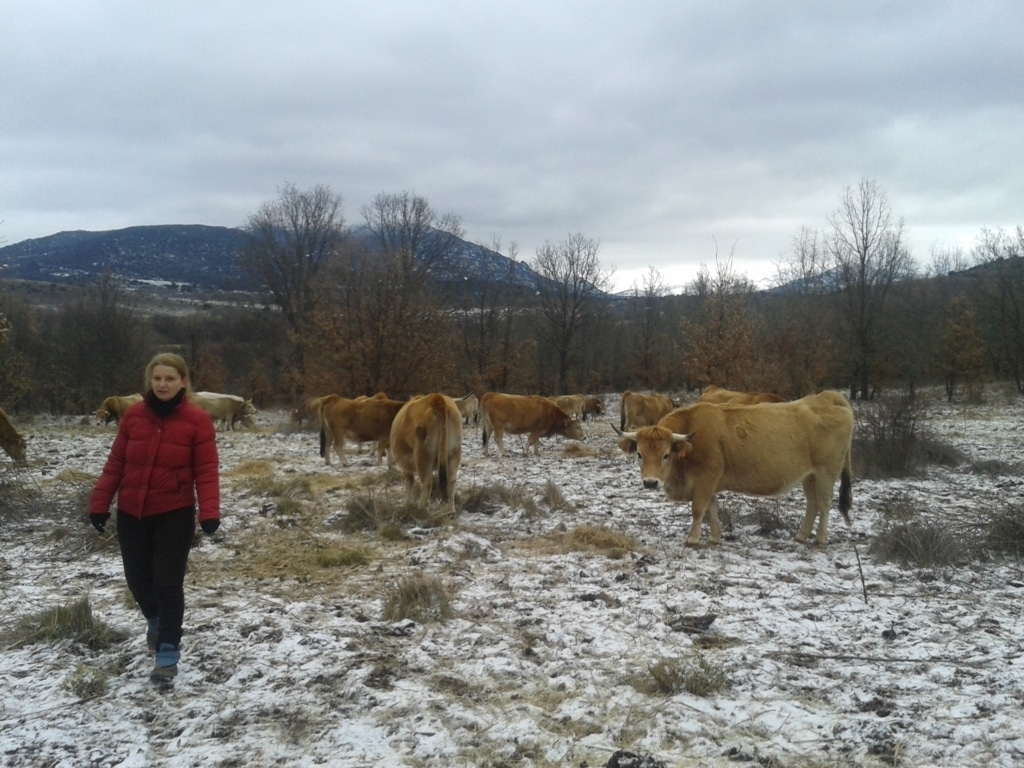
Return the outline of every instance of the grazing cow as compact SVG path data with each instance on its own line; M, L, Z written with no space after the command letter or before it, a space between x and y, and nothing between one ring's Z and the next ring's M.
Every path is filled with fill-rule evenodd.
M470 393L460 398L456 398L453 400L463 420L464 425L468 425L471 423L475 425L479 423L479 401L475 394Z
M219 422L225 428L234 429L236 424L240 422L247 426L253 426L254 422L252 418L257 412L251 401L236 395L224 394L204 391L196 393L188 399L194 404L206 411L216 423Z
M94 412L98 423L103 424L108 424L113 420L117 425L124 412L132 405L143 400L143 395L138 393L126 396L111 396L104 399L99 408Z
M491 432L503 458L506 454L503 444L503 434L528 434L524 456L533 445L535 455L539 455L539 438L558 434L569 439L580 440L584 438L582 426L546 397L534 395L525 396L488 392L481 399L484 456L488 455L488 439Z
M302 404L290 411L290 420L301 428L303 424L308 423L314 427L317 432L319 432L320 426L318 420L318 413L321 404L328 395L323 396L307 398ZM371 397L377 399L388 399L386 393L380 392ZM363 400L368 399L367 396L359 396L354 400Z
M667 497L675 501L691 501L693 522L685 544L695 546L699 543L703 516L708 513L711 544L719 544L722 536L715 493L729 491L758 496L781 496L801 483L806 497L806 511L795 540L805 543L817 518L817 541L820 546L827 543L829 513L835 481L840 478L839 510L848 524L852 495L851 445L855 415L848 401L839 392L827 391L791 402L753 405L723 405L700 403L672 411L655 426L621 434L620 447L628 453L637 452L644 487L664 487Z
M657 424L660 419L671 411L675 406L671 399L664 395L635 393L627 389L620 397L620 429L624 430Z
M411 503L416 476L420 479L420 504L424 506L429 502L435 474L438 480L438 487L451 513L455 513L454 497L457 476L461 461L462 429L462 415L453 399L442 394L434 393L410 400L402 406L395 417L390 430L390 448L393 461L403 474L407 503Z
M586 396L584 400L583 414L582 416L583 420L587 420L588 416L592 418L606 413L605 405L601 398L593 396Z
M552 396L548 398L575 420L582 420L585 402L583 395L563 395L561 396Z
M346 439L359 443L377 442L377 465L381 464L388 447L391 427L394 419L405 402L392 400L385 396L363 397L354 399L344 398L337 395L328 395L321 400L318 413L318 423L320 427L320 453L327 465L331 465L330 452L334 449L343 465L347 464L344 449Z
M2 408L0 408L0 446L10 457L15 462L19 464L26 464L26 440L15 428Z
M745 392L729 390L713 385L708 385L702 391L698 401L720 404L751 405L762 403L778 403L787 402L784 398L773 393L763 392Z

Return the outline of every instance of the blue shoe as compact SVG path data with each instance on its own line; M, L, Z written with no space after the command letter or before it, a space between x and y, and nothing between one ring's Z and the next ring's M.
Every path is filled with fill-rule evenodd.
M150 676L150 680L155 683L169 683L177 675L177 664L180 659L180 651L174 646L164 642L155 653L155 666Z

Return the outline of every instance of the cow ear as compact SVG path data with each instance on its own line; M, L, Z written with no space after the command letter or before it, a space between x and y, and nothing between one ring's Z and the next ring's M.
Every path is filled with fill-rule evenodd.
M630 454L635 453L637 449L637 444L635 440L627 438L622 438L617 443L623 453Z
M673 433L672 438L672 452L677 453L681 459L693 451L693 447L692 440L695 434L693 433L683 435Z

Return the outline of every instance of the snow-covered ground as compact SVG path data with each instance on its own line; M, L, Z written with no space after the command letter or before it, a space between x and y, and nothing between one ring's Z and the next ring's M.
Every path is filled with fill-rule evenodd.
M722 766L744 761L765 766L1014 766L1024 764L1024 569L1017 560L997 559L961 567L923 571L879 561L868 552L887 504L902 498L960 525L1024 494L1022 477L935 467L924 477L895 481L855 480L852 528L835 516L826 549L793 542L803 503L798 492L777 503L724 494L736 527L719 548L685 549L689 511L640 486L637 466L616 448L610 415L588 426L587 454L566 458L561 439L542 440L542 457L483 458L479 429L466 428L459 497L474 487L498 485L536 496L540 515L500 505L461 513L454 522L394 541L374 533L344 533L346 497L380 487L399 497L399 480L376 466L370 452L350 453L351 465L325 467L313 433L293 430L283 412L261 412L257 430L220 433L224 526L213 539L198 538L186 583L186 632L179 675L168 690L151 685L142 619L127 597L116 547L96 547L96 533L70 508L0 525L0 630L8 631L19 619L87 596L95 615L130 638L100 652L57 641L0 648L0 763L6 766L161 766L603 766L621 748L669 766ZM99 473L114 432L79 418L39 418L20 429L29 435L29 469L0 468L45 494L80 493ZM932 429L975 459L1024 463L1024 408L994 402L990 405L935 405ZM386 621L383 606L401 580L423 574L438 577L451 597L452 618L442 622ZM724 686L706 695L661 692L651 672L662 668L724 675ZM634 551L573 546L573 535L588 526L632 536ZM362 548L368 561L355 566L315 565L315 551L340 543ZM69 680L84 670L107 680L103 695L81 700ZM756 511L778 512L788 528L760 534ZM287 515L273 501L283 487L302 488ZM542 499L551 481L569 503L550 506ZM694 616L712 622L703 632L693 628Z

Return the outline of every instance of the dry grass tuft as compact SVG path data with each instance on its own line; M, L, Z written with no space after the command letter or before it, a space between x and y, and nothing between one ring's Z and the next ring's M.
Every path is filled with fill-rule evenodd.
M631 681L634 687L641 692L652 694L674 695L684 691L696 696L707 697L725 688L729 682L724 670L708 661L702 654L696 652L687 658L667 657L648 664L646 676L638 676Z
M385 599L382 618L387 621L400 621L409 619L421 624L432 622L442 622L451 617L451 599L448 588L442 580L435 576L424 574L418 574L401 579Z
M566 554L572 552L602 555L610 559L622 559L632 552L636 552L642 549L640 543L633 537L603 526L582 525L570 530L559 530L529 539L512 543L512 547L525 551L531 551L539 555Z
M12 630L0 637L0 641L7 647L58 641L73 641L94 650L103 650L126 639L126 634L115 630L102 621L94 617L88 597L83 597L75 601L22 618Z

